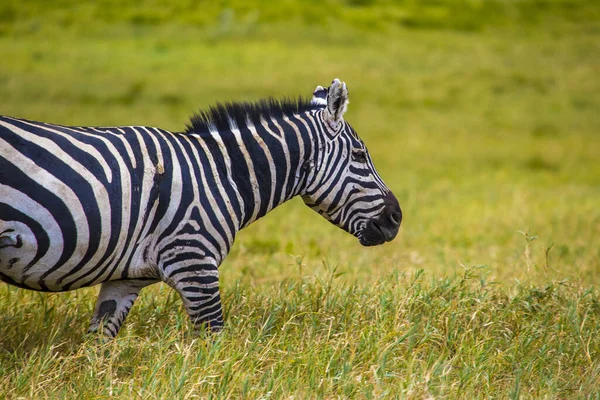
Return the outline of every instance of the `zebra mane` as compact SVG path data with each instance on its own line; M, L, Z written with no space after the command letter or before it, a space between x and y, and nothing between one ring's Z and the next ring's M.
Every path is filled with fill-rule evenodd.
M200 133L207 132L211 129L222 130L230 129L230 121L234 121L239 126L245 126L249 120L256 125L261 123L261 119L275 118L279 118L285 115L299 114L308 111L322 109L323 105L315 104L309 99L300 96L297 98L290 98L276 99L271 97L253 102L234 102L218 103L205 110L202 110L192 115L184 133Z

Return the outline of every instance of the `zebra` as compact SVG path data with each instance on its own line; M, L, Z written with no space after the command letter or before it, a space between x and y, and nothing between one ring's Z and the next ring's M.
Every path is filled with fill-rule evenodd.
M39 291L60 292L101 284L100 290L88 332L97 332L110 338L115 337L142 288L161 280L179 293L194 329L218 333L223 327L223 315L220 297L218 267L231 249L238 231L265 215L272 209L298 195L307 205L333 224L354 235L363 246L379 245L394 239L400 228L402 214L398 201L377 173L367 148L344 117L348 103L348 91L345 83L336 78L329 87L318 86L310 97L276 99L270 98L254 102L219 103L192 116L183 132L173 132L148 126L110 127L72 127L0 116L0 280L11 285Z

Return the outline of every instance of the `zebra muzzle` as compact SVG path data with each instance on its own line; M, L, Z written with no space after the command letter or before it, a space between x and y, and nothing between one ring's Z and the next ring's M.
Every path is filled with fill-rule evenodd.
M398 202L391 192L386 195L384 199L385 207L380 215L368 221L365 227L361 233L360 240L361 244L365 246L370 246L379 245L394 239L398 233L402 219L402 213Z

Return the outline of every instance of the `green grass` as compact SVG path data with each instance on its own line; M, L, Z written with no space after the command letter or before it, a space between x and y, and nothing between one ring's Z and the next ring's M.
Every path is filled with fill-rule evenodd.
M68 397L138 396L156 398L188 397L192 394L229 398L284 397L294 394L300 397L465 397L575 397L594 393L600 376L598 331L600 303L594 290L581 290L569 283L552 283L541 287L517 285L515 293L506 295L489 283L479 269L466 270L462 277L451 279L427 279L420 271L415 274L396 273L367 285L340 283L331 268L322 278L290 278L270 287L255 287L238 283L227 287L225 294L228 322L225 331L218 337L193 339L186 335L187 319L175 304L179 299L165 286L144 295L139 308L128 318L128 326L113 343L97 344L94 338L82 339L72 328L85 325L94 298L78 293L61 295L61 302L34 294L2 289L4 295L19 299L24 308L5 309L4 321L24 320L19 324L6 324L4 329L3 352L3 385L10 395Z
M91 3L64 1L3 2L0 6L0 114L74 125L153 125L173 130L182 130L192 112L217 101L305 94L337 77L348 83L351 102L347 117L369 147L381 175L400 200L405 218L397 240L378 248L362 248L355 239L321 219L296 199L242 232L220 271L227 324L223 334L211 339L188 337L188 320L175 293L162 284L144 290L115 342L101 344L85 334L98 288L48 295L0 285L0 398L35 397L197 397L520 398L599 398L600 307L597 286L600 281L600 30L600 6L591 1L369 1L277 2L264 4L145 1L137 7L107 1Z

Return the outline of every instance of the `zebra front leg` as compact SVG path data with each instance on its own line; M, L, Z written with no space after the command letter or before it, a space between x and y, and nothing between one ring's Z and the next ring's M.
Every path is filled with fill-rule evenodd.
M165 277L165 282L175 289L180 295L187 312L194 326L194 330L198 332L208 327L212 333L221 331L223 324L223 316L219 290L218 271L217 265L212 261L202 260L192 263L188 259L187 261L172 265L167 268L169 272Z
M99 295L88 333L100 331L104 335L110 338L114 338L117 334L121 326L142 288L157 281L153 280L134 279L128 280L110 281L102 283Z

